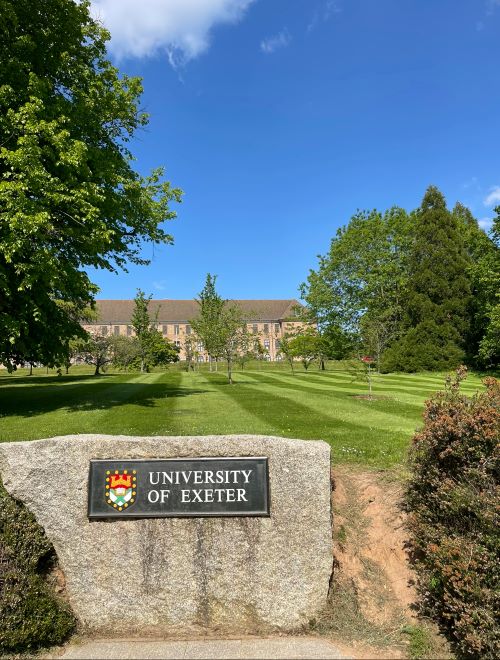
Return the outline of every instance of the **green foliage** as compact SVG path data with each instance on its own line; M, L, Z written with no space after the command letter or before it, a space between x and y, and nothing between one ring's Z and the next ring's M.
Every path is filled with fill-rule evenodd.
M127 371L137 369L140 364L139 345L132 337L122 336L115 336L113 340L111 348L112 350L112 363L114 367Z
M348 225L338 230L336 237L332 239L328 255L319 258L319 267L317 271L311 271L307 282L301 286L302 293L313 316L318 322L322 332L336 338L337 358L347 357L353 348L364 336L369 326L371 334L376 333L379 353L398 334L402 315L402 306L408 275L407 256L411 230L411 225L407 212L397 207L382 214L377 211L359 212L351 218ZM341 347L346 351L342 356L337 353Z
M461 657L497 658L500 654L500 628L498 620L500 585L498 558L500 551L499 519L500 471L500 383L492 378L484 380L488 390L471 398L460 393L460 382L467 372L461 367L454 379L448 378L445 391L437 394L427 402L423 430L414 437L412 451L412 474L406 496L413 552L419 576L419 587L424 611L436 617L447 633Z
M106 366L113 361L112 349L113 345L113 337L103 336L97 333L89 333L86 339L78 342L75 347L75 353L78 358L86 363L95 367L94 375L98 376L103 371L105 371Z
M479 283L479 289L484 292L483 296L482 317L484 319L485 331L479 345L479 357L482 364L488 366L500 366L500 206L495 208L496 215L493 224L489 249L484 249L475 262L474 274Z
M161 335L156 326L157 318L151 320L148 309L152 295L146 297L144 292L138 288L137 294L134 300L135 306L131 321L132 326L135 332L135 337L128 339L128 346L122 341L115 353L115 364L122 366L140 366L141 372L149 371L151 367L178 361L179 349ZM120 365L120 359L124 359L124 364Z
M221 319L225 302L217 292L215 287L217 276L208 273L206 277L206 282L197 300L199 307L199 313L197 317L190 320L190 325L203 344L208 354L212 358L216 358L221 356L221 349L220 333Z
M410 328L402 338L386 350L381 361L381 371L385 373L399 371L413 373L424 370L431 371L443 371L455 368L464 359L464 351L456 343L456 332L447 324L441 325L430 319L420 322L415 328Z
M409 657L413 660L421 660L425 658L435 658L436 656L432 636L428 628L421 625L414 625L408 624L402 627L402 633L408 636L409 642Z
M288 340L288 349L291 356L300 360L305 370L310 366L311 362L323 355L324 355L324 348L321 336L312 328L305 328Z
M55 596L43 574L43 570L54 558L54 551L45 535L32 514L19 503L11 498L0 482L0 621L0 653L33 651L37 648L60 644L75 627L75 619L65 604Z
M235 360L242 354L247 354L250 350L252 339L248 333L242 310L235 304L221 298L215 289L216 276L207 273L205 285L200 293L197 301L199 305L199 315L195 318L190 320L191 327L204 345L206 350L211 357L224 359L227 364L227 372L229 384L233 384L232 375L232 366Z
M429 186L415 219L415 236L409 255L409 278L405 300L405 333L385 358L384 369L391 369L398 365L401 370L416 371L430 369L436 370L457 367L464 358L463 349L470 325L471 286L467 273L470 263L456 217L447 210L444 197L435 186Z
M373 384L376 378L374 371L374 367L375 359L369 356L362 356L364 357L355 358L347 363L347 372L351 375L353 382L365 382L368 387L368 399L372 400L372 392Z
M420 208L410 213L394 208L382 214L377 211L359 212L334 237L327 255L320 257L318 269L310 272L307 282L300 288L311 318L317 320L320 333L329 339L331 356L341 360L359 352L374 356L378 369L409 371L453 369L464 360L476 365L490 367L500 364L500 219L495 219L493 231L487 236L467 208L458 203L451 214L440 191L432 186L426 192Z
M3 218L0 227L0 360L11 369L25 360L42 361L50 365L64 362L69 338L85 336L79 322L84 309L92 305L97 289L84 270L89 267L115 270L131 263L148 263L139 255L143 242L168 243L173 241L161 225L176 215L170 209L171 202L180 202L181 190L171 188L159 168L144 178L132 169L133 158L127 146L137 129L147 125L147 116L138 109L142 90L140 79L121 76L106 58L107 32L89 16L89 1L59 0L1 0L0 9L0 203Z

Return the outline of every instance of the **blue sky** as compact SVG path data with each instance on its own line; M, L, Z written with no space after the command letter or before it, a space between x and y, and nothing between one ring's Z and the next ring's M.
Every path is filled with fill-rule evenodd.
M206 272L217 273L220 292L227 298L296 298L297 288L317 262L316 255L327 252L330 239L358 208L385 208L396 205L415 209L429 183L442 189L450 206L460 199L486 227L500 198L499 138L500 134L500 0L199 0L93 0L93 11L112 31L110 56L123 72L144 77L143 107L152 115L148 128L138 134L132 145L138 170L145 174L154 166L165 165L169 181L185 190L184 202L177 207L178 219L167 225L175 240L174 246L144 247L144 256L153 260L149 267L131 267L128 274L91 273L104 298L132 298L138 286L156 298L193 298L202 287Z

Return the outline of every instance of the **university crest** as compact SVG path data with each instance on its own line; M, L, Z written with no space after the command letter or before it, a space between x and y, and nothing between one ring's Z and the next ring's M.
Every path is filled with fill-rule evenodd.
M108 504L119 511L121 511L134 503L136 495L137 483L136 470L129 471L125 470L121 473L117 470L112 473L109 469L106 473L106 500Z

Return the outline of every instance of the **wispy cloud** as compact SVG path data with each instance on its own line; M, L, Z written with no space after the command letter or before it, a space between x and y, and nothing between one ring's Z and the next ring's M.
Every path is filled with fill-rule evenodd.
M263 53L268 54L272 54L277 50L288 46L292 38L287 28L285 28L277 34L262 40L260 44L260 48Z
M164 280L160 280L162 281L153 281L152 286L153 284L153 288L159 291L162 291L166 289L166 281Z
M487 14L492 14L496 7L500 7L500 0L486 0L486 10Z
M92 13L111 33L110 52L118 59L129 57L138 58L150 57L166 52L171 65L176 68L206 51L210 45L211 31L214 26L225 23L230 24L241 20L249 6L257 0L92 0Z
M475 176L473 176L462 184L463 189L469 189L480 190L479 179Z
M336 14L341 13L341 8L337 0L325 0L327 1L322 1L320 6L316 8L307 27L307 33L311 32L320 24L328 21Z
M491 229L493 225L493 221L492 218L483 218L478 220L478 224L483 230L487 232Z
M485 206L492 206L500 202L500 186L495 186L491 188L489 193L483 201Z

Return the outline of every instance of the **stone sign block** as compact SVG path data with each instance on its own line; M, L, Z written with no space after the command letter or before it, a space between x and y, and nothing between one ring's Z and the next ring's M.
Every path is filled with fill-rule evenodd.
M190 632L197 628L211 628L228 632L254 632L272 629L292 629L314 617L325 604L332 567L330 492L330 450L327 443L258 436L146 437L79 435L37 441L0 444L0 470L6 490L32 510L53 544L66 577L68 597L75 613L88 629L104 634L162 634ZM244 482L255 463L223 464L228 460L258 460L267 459L269 511L223 517L204 515L203 502L192 502L202 517L138 517L93 519L88 517L88 490L90 465L110 464L106 471L119 474L113 485L126 488L120 477L133 462L162 460L165 469L151 470L159 481L189 480L189 490L207 491L217 479L216 470L246 470L236 478ZM218 459L219 467L210 475L202 458ZM222 490L231 490L230 507L238 489L229 476ZM180 459L185 476L174 477L172 465ZM101 487L104 498L110 491L110 481ZM198 494L196 500L213 497Z
M94 519L113 518L176 517L269 516L268 458L264 457L219 458L134 460L123 461L95 460L90 461L88 517Z

